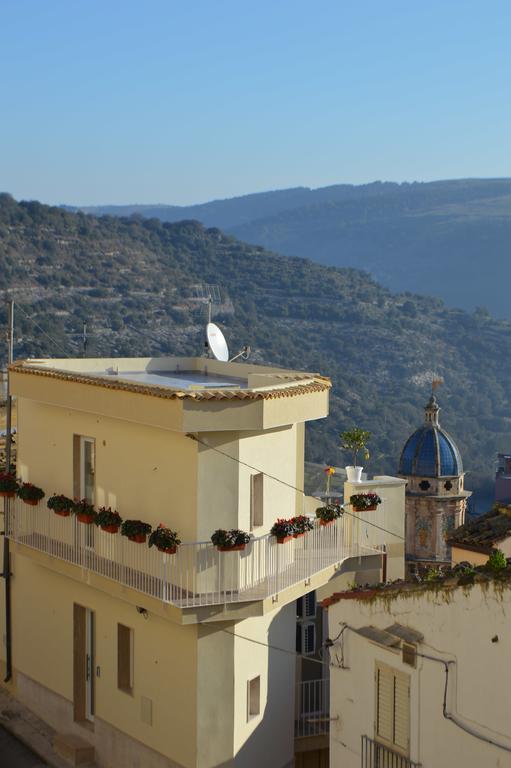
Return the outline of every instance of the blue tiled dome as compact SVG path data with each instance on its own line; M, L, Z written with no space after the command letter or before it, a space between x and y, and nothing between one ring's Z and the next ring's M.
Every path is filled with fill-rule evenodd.
M416 430L406 442L401 455L399 465L399 474L409 476L438 477L462 475L463 471L461 456L455 443L448 433L441 429L438 422L438 414L439 408L433 395L426 407L426 420L424 426Z

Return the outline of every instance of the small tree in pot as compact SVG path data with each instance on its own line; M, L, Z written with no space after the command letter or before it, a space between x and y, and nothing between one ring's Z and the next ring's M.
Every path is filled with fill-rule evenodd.
M360 452L366 461L369 459L369 452L366 446L371 437L371 433L365 430L356 427L341 433L341 449L350 453L353 458L353 465L346 466L347 478L349 482L360 482L363 467L357 464L358 456Z

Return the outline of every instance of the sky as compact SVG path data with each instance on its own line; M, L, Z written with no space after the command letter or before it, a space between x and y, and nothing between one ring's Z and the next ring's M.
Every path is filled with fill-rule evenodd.
M272 189L300 186L318 187L336 183L364 183L376 180L409 181L451 178L511 176L511 48L509 41L511 2L504 0L161 0L0 0L0 189L19 199L35 199L52 204L194 203Z

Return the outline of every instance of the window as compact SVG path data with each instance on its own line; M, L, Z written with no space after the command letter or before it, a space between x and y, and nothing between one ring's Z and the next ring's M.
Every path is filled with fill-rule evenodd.
M251 530L255 527L263 525L264 521L264 473L259 473L257 474L252 474L250 478L250 524Z
M248 681L248 719L249 719L260 714L260 676Z
M133 693L133 629L127 627L118 623L117 649L118 665L118 688L128 693Z
M410 691L410 677L382 663L377 663L375 671L376 712L375 721L375 737L379 742L407 756L409 749L410 705L409 701Z
M314 591L305 595L304 600L304 607L303 618L314 618L316 615L316 596Z
M79 435L74 435L73 440L73 492L75 497L81 499L86 498L90 503L94 503L95 497L95 439Z
M304 655L314 655L316 651L316 628L315 623L311 622L301 624L301 653Z

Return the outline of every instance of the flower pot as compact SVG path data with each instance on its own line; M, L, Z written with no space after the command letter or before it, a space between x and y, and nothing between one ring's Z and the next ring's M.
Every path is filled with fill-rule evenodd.
M69 517L71 513L71 510L67 509L69 510L53 510L56 515L64 517Z
M136 534L128 537L129 540L136 543L145 543L147 538L147 534Z
M16 492L14 491L0 491L0 497L9 498L14 498Z
M117 533L119 529L120 525L115 523L113 524L100 525L101 530L113 534Z
M361 478L363 467L359 466L346 466L347 480L348 482L357 483L361 482Z
M39 502L39 500L35 499L22 499L25 504L33 506L37 506Z
M93 523L94 517L95 516L84 513L77 513L76 517L79 522L84 524L88 524L89 525Z
M354 511L360 512L369 511L375 511L379 505L375 504L370 506L364 507L359 507L353 506Z
M279 544L283 544L293 538L293 535L290 534L290 535L283 537L277 537L277 543Z
M241 551L245 549L246 545L247 544L237 544L239 545L229 546L219 546L217 547L218 551L223 552Z
M336 521L334 520L325 520L320 518L320 526L325 526L333 524Z
M160 552L171 555L175 554L177 550L177 545L170 547L157 546L157 548Z
M305 532L298 532L293 534L293 538L299 538L304 536L305 534Z

